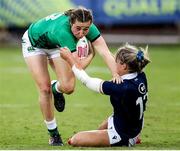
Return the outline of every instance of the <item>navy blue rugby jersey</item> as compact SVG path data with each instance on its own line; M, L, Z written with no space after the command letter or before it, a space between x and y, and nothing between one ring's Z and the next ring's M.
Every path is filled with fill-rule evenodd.
M148 93L147 84L147 80L144 72L138 74L137 73L133 73L122 76L123 82L120 84L116 84L112 82L108 81L103 82L102 87L103 94L110 95L110 100L114 110L114 125L116 130L120 135L122 138L127 139L132 138L138 135L140 132L142 128L143 124L143 118L147 100L147 91Z

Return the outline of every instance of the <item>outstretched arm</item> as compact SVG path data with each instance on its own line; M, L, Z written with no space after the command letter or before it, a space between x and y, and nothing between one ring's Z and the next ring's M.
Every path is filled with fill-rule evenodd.
M75 59L71 53L68 48L60 48L61 52L60 50L61 57L67 61L71 66L72 67L72 71L73 71L77 79L79 79L84 85L90 89L99 93L102 93L102 89L101 88L103 81L102 79L94 78L90 77L82 68L82 67Z
M105 62L110 70L113 78L112 77L113 82L120 83L121 81L120 82L120 77L117 72L116 67L115 59L111 52L110 51L103 37L101 35L99 38L95 40L92 44L95 50L98 52Z

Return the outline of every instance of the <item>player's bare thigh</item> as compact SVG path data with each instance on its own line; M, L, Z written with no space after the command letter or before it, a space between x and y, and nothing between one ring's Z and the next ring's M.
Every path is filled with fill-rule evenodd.
M36 85L37 83L39 89L42 90L51 91L49 90L50 88L50 78L48 70L47 56L45 55L37 55L33 56L27 57L26 56L25 61L31 73L33 78L36 82Z
M60 57L55 57L57 58L53 58L49 59L49 62L51 66L55 72L58 80L59 80L60 85L59 89L64 93L69 94L73 92L75 87L75 77L70 66L65 60Z

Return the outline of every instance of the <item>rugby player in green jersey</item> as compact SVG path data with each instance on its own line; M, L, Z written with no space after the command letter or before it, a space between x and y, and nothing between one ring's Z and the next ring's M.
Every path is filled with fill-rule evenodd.
M93 47L100 55L106 63L110 70L112 74L113 81L117 82L119 79L116 69L115 61L113 56L109 50L104 40L96 26L93 23L93 17L91 11L84 8L75 8L67 11L63 13L56 13L39 20L36 22L31 24L28 30L24 34L22 38L22 49L24 58L27 65L37 86L39 93L39 101L42 114L50 136L49 143L51 145L63 145L60 135L58 131L56 122L54 114L54 108L52 98L52 93L54 97L54 104L56 109L61 113L64 109L65 105L65 101L63 93L67 94L71 94L74 90L75 84L75 78L70 66L66 61L61 58L60 53L60 48L64 47L68 47L71 52L75 55L77 41L81 38L85 36L91 43ZM95 54L91 53L86 58L81 60L81 65L85 68L91 61L94 55ZM56 75L58 80L51 82L50 75L48 69L48 63L50 64ZM77 55L73 56L78 59Z

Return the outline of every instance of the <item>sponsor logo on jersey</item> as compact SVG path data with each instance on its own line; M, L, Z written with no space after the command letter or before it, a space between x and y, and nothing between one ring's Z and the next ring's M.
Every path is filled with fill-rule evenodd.
M144 83L140 83L138 87L138 89L141 94L145 94L146 92L146 88Z

